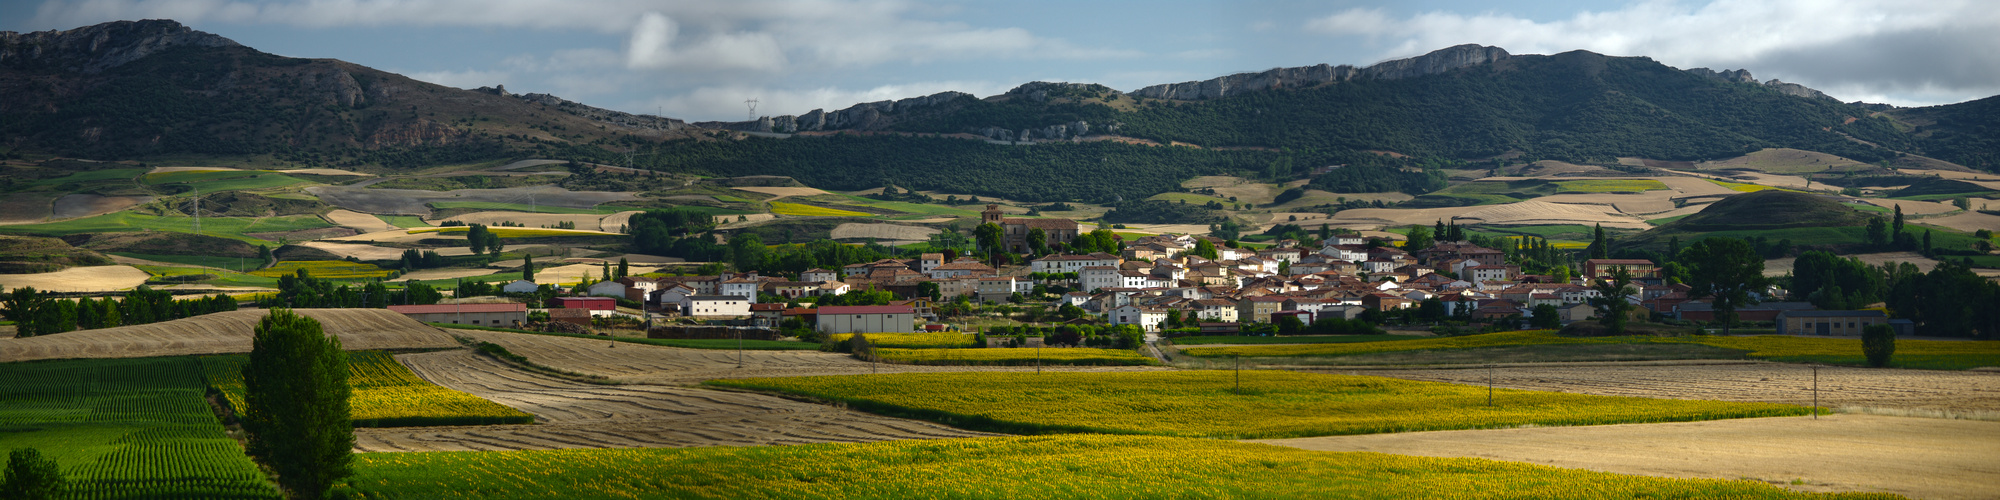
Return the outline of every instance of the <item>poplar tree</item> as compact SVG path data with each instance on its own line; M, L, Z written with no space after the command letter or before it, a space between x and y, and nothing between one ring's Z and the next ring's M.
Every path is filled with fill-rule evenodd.
M243 371L245 390L244 426L250 434L248 453L276 472L280 486L291 493L292 498L323 499L336 482L352 475L352 450L354 443L351 419L348 359L337 337L325 335L321 323L285 308L274 309L254 328L253 347Z

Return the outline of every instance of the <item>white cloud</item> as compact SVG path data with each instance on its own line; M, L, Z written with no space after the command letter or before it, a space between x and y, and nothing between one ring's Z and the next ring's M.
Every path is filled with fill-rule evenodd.
M774 71L782 69L786 63L786 56L771 35L764 33L718 33L698 42L673 45L680 34L679 25L668 16L655 12L647 12L641 16L629 39L626 62L627 67L637 69L744 69Z
M1306 31L1328 35L1363 37L1383 46L1382 58L1409 57L1440 48L1467 43L1499 46L1515 53L1555 53L1578 49L1619 56L1647 56L1676 67L1747 68L1762 79L1778 77L1810 85L1838 86L1852 78L1814 78L1812 70L1788 66L1787 57L1814 50L1828 51L1864 40L1954 30L1971 34L1902 56L1906 58L1931 59L1966 56L1983 65L1993 58L1974 48L2000 46L2000 10L1977 0L1945 0L1918 2L1895 0L1711 0L1703 4L1670 0L1641 0L1608 11L1583 11L1563 20L1539 21L1493 12L1470 15L1435 10L1396 18L1379 9L1352 8L1304 22ZM1966 63L1939 60L1940 67ZM1886 94L1882 88L1855 94ZM1983 77L1991 72L1973 72Z
M503 85L508 83L512 77L509 73L502 71L483 71L471 69L457 71L446 70L440 71L402 72L406 76L418 80L435 84L464 89L473 89L485 86Z
M696 121L743 121L747 116L748 109L744 101L756 98L759 102L757 116L801 115L814 109L830 111L846 108L858 103L896 100L948 91L957 91L983 97L1004 92L1013 86L979 81L928 81L886 85L863 89L847 89L832 87L791 89L750 86L717 86L697 88L687 93L644 101L635 106L626 106L630 112L652 113L657 108L664 108L666 115Z

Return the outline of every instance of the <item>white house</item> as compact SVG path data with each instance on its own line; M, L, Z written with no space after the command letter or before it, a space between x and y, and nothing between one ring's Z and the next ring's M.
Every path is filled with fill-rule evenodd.
M1122 275L1118 268L1110 266L1094 266L1084 268L1078 272L1081 289L1086 291L1103 289L1124 287L1121 277Z
M1041 273L1060 273L1079 272L1082 268L1097 266L1117 266L1121 263L1118 257L1099 252L1088 255L1051 255L1032 261L1032 272Z
M745 297L750 303L755 303L762 281L752 277L738 277L720 282L717 295Z
M817 268L813 268L800 274L800 281L815 282L833 282L838 281L838 273L834 271Z
M982 277L977 280L977 292L981 299L989 301L1006 300L1011 294L1015 293L1015 280L1011 277Z
M1111 325L1139 325L1143 330L1152 331L1157 330L1159 326L1166 319L1166 311L1157 309L1144 308L1131 304L1128 304L1114 308L1106 313L1108 321Z
M910 333L914 331L915 311L910 305L898 306L827 306L817 308L818 330L825 333Z
M742 296L728 295L698 296L687 296L683 301L682 306L683 314L690 316L745 316L750 314L750 301Z
M514 281L502 286L502 291L508 293L531 293L535 292L539 289L539 285L535 282L523 279Z
M931 270L943 264L944 255L941 253L923 253L920 257L917 271L921 273L927 273Z

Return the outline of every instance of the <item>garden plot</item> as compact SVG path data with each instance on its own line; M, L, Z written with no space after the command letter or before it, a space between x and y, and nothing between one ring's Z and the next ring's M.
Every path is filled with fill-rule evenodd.
M127 265L75 267L54 272L27 274L0 274L0 290L10 290L22 287L30 287L47 292L80 292L124 290L142 285L151 276L144 271Z
M362 260L397 260L401 258L405 249L384 247L363 244L349 243L339 243L327 241L312 241L297 244L301 246L323 250L343 258L351 257Z
M552 186L543 185L500 189L470 189L439 192L435 191L400 189L373 189L349 186L319 186L307 188L306 191L333 205L363 213L378 214L428 215L432 212L426 204L434 202L447 202L532 203L543 206L579 209L588 209L604 203L637 200L635 193L586 191L571 191Z
M1645 366L1572 365L1500 368L1491 373L1497 387L1603 395L1809 405L1813 403L1813 370L1805 365L1768 363ZM1864 408L1889 412L1969 414L2000 418L2000 373L1980 372L1887 369L1830 366L1818 368L1819 406L1835 408ZM1488 382L1488 370L1369 370L1366 374L1408 379L1482 385Z
M909 241L924 241L929 239L930 235L938 233L940 230L934 228L891 224L844 223L831 230L831 238L836 240L855 239L867 239Z
M152 201L154 197L142 196L104 196L93 194L70 194L57 199L53 205L53 217L57 219L88 217L113 213L144 203Z
M606 377L621 381L645 384L685 385L718 378L778 377L829 375L855 375L877 373L980 371L1035 371L1036 367L966 366L932 366L885 364L876 365L855 359L848 355L813 351L743 351L740 369L737 351L680 348L611 342L591 339L485 331L453 330L453 334L498 344L536 363L573 372ZM1045 367L1053 371L1129 371L1162 369L1154 367Z
M0 344L0 363L43 359L144 357L194 355L249 352L255 324L268 313L261 310L241 310L211 314L157 323L103 329L74 331L61 334L9 340ZM392 312L380 309L297 309L298 313L319 321L327 333L340 337L343 347L348 350L453 348L461 345L441 331Z
M2000 484L2000 464L1990 459L1994 450L2000 450L2000 422L1910 418L1867 415L1840 414L1811 419L1807 417L1762 418L1695 422L1423 432L1252 441L1317 451L1360 451L1436 457L1472 457L1627 474L1671 477L1759 480L1794 489L1819 492L1850 491L1886 492L1917 498L1971 498L1990 493L1994 484Z
M363 233L397 230L399 227L388 223L374 216L348 210L334 210L325 214L325 218L336 225L350 228Z
M602 386L531 374L464 349L397 356L398 360L427 381L497 402L537 416L540 425L434 427L411 429L356 429L357 452L728 446L760 446L836 442L864 442L907 439L936 439L993 435L929 423L884 417L764 395L650 385ZM525 354L532 362L548 364L533 354Z

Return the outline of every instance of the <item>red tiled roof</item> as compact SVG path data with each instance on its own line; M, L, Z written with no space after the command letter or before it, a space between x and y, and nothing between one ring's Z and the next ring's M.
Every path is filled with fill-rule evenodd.
M467 313L522 312L526 312L526 305L518 303L489 303L485 304L449 304L427 305L396 305L388 306L389 311L405 314Z

